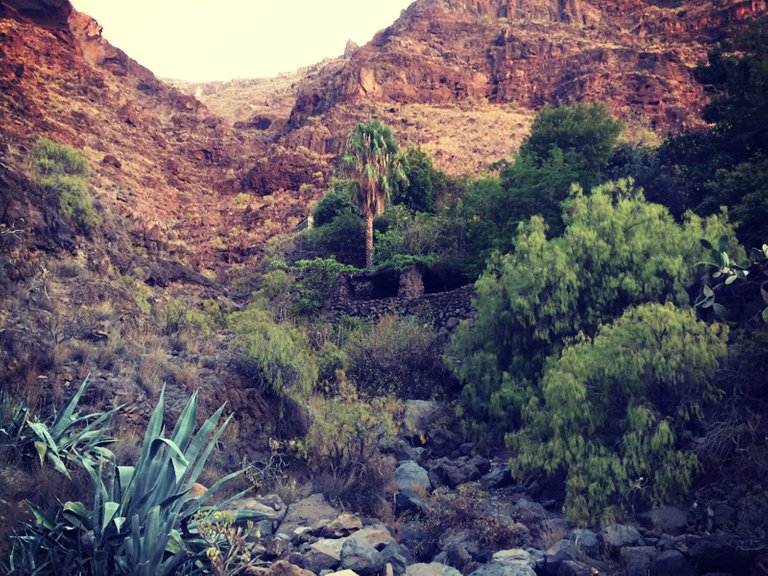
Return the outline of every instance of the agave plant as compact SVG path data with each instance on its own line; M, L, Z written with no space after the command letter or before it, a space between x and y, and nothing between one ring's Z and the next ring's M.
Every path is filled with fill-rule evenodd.
M90 375L88 375L75 393L56 415L51 425L44 422L27 420L26 424L33 434L32 440L41 464L47 459L53 464L54 468L65 476L70 477L65 461L83 465L96 466L100 463L114 458L113 453L106 447L116 441L109 434L109 428L113 415L121 409L122 405L105 412L99 412L82 415L75 411L81 397L89 385Z
M82 461L95 489L90 502L67 501L54 521L38 517L36 525L26 534L15 539L11 557L12 569L41 574L54 574L53 566L69 565L69 573L104 575L160 576L174 574L184 566L190 567L203 553L204 543L196 548L194 534L188 533L186 540L181 536L184 530L194 530L206 499L242 471L232 473L215 483L201 496L192 496L190 492L231 417L227 418L217 430L225 406L221 407L195 431L197 420L197 392L187 402L170 436L163 429L164 388L148 424L138 462L133 466L118 466L111 462L101 463L97 468L90 462ZM73 558L71 550L78 550Z

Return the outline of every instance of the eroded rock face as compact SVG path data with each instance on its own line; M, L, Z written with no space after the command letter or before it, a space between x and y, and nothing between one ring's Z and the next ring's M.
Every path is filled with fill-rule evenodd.
M682 1L673 3L648 0L423 0L415 2L396 23L377 35L372 42L304 81L289 123L297 128L310 116L323 113L339 102L366 99L383 102L449 104L470 100L511 103L533 108L579 101L605 101L621 117L640 115L650 118L653 128L679 130L696 123L703 93L690 74L691 67L704 58L709 46L728 32L730 25L765 10L765 0L735 1L725 3Z

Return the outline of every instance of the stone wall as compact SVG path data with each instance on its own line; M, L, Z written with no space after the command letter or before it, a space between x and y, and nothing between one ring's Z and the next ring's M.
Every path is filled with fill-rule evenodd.
M428 294L412 298L402 296L369 300L355 300L347 298L333 298L328 310L337 316L344 314L374 322L385 316L415 317L422 323L428 324L438 335L446 337L453 332L461 320L473 317L472 300L475 294L473 285L467 285L450 291Z

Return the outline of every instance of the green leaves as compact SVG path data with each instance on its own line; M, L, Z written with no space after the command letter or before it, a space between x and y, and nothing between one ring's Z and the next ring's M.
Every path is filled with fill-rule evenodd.
M170 435L166 435L163 424L165 390L163 389L147 426L140 456L135 466L116 466L113 461L81 460L93 483L93 501L66 501L57 520L51 521L38 514L37 525L29 528L29 535L15 539L13 555L16 562L37 565L39 574L61 574L43 567L61 565L64 550L79 551L83 556L73 559L86 567L86 572L95 575L126 574L146 576L174 575L183 562L193 562L196 554L201 554L194 541L184 542L180 534L181 526L194 525L194 517L201 512L205 498L214 494L241 472L236 472L221 479L208 488L204 498L191 497L189 493L203 469L209 456L229 421L229 417L219 426L224 410L223 405L197 428L197 393L193 394L182 411ZM59 413L53 430L65 436L70 425L81 420L73 410L82 390ZM44 458L58 454L56 442L46 428L37 426L45 446ZM55 531L62 545L51 545L51 535ZM83 538L89 542L89 551L81 549Z
M522 478L536 472L566 475L565 511L575 522L590 523L611 515L612 510L630 507L638 503L660 505L688 489L698 465L694 454L680 446L678 438L701 424L702 407L720 399L712 377L726 354L728 331L723 325L710 325L697 321L692 310L682 311L671 305L647 304L627 311L613 323L604 325L593 340L586 340L566 346L559 358L548 365L541 380L543 403L530 402L525 409L522 428L508 437L509 446L517 449L517 456L512 463L513 472Z

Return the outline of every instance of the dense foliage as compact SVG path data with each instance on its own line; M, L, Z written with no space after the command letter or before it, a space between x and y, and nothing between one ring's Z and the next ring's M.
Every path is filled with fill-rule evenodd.
M532 472L543 471L551 475L564 474L566 487L565 512L574 521L591 523L600 519L611 520L617 509L647 504L661 505L685 493L690 488L698 463L687 441L691 431L701 426L704 406L719 399L719 391L713 383L713 376L726 353L728 328L717 324L709 325L696 320L694 310L679 310L672 305L648 304L630 308L613 323L602 325L593 341L585 336L566 346L559 358L548 366L541 381L541 398L534 396L525 405L521 430L509 437L508 443L519 451L512 464L514 472L523 478Z
M688 297L681 286L704 251L699 238L715 238L728 232L727 224L717 217L704 221L692 215L684 225L677 224L662 206L648 203L629 181L597 186L589 195L575 188L562 213L566 228L562 237L547 239L545 222L539 217L533 217L528 224L521 226L514 252L490 260L485 272L476 283L476 320L461 325L453 341L453 367L464 386L459 406L473 437L500 441L504 434L520 426L520 409L533 396L539 395L538 383L547 360L560 351L568 339L580 333L593 336L600 326L620 316L628 307L648 302L673 302L684 305Z

